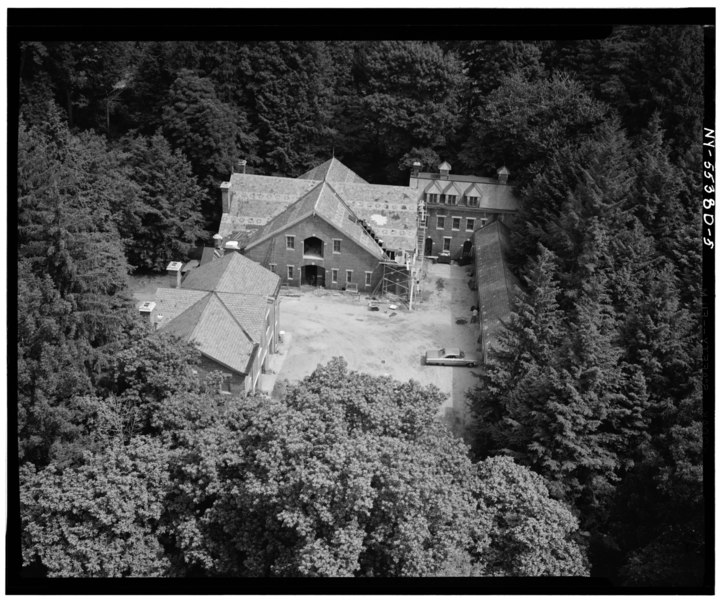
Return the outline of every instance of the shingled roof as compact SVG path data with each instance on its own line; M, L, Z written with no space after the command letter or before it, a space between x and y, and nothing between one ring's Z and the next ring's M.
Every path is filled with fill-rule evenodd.
M512 311L513 301L520 289L519 282L508 268L505 257L509 247L509 231L501 221L493 221L474 233L475 263L479 304L479 313L483 356L486 361L490 345L496 339Z
M220 258L198 267L188 274L181 289L159 288L156 293L155 319L160 329L187 341L195 342L203 355L240 374L247 374L256 347L261 341L266 325L267 297L273 296L279 291L280 277L234 251Z
M369 184L335 158L333 158L295 179L233 173L229 182L229 210L222 215L219 233L226 239L239 239L239 232L250 232L255 240L261 239L262 234L256 235L257 231L323 182L331 184L334 191L355 215L368 222L378 236L382 238L386 249L414 251L416 243L418 191L405 186L394 186Z
M267 309L265 300L254 297L191 290L159 288L156 294L156 313L163 318L159 322L159 329L186 341L196 343L200 352L207 357L240 374L246 375L254 350L260 340L258 326L251 324L252 331L247 330L242 319L238 319L239 312L250 313L258 313L259 308ZM250 306L248 311L239 311L238 300ZM188 306L183 311L174 315L179 306ZM226 301L229 296L234 296L229 306ZM264 314L260 318L264 324ZM249 322L245 318L247 327Z
M438 173L424 173L417 174L416 179L423 180L418 187L429 193L441 193L436 191L448 188L453 184L457 184L455 188L465 190L464 194L473 195L471 190L476 189L480 196L479 208L494 211L519 211L519 203L513 192L513 186L501 183L497 179L467 175L450 174L447 179L441 180ZM415 180L414 176L410 182Z
M320 217L377 258L384 258L384 252L380 247L358 222L358 218L331 185L325 181L321 181L317 186L262 227L256 231L246 246L249 249L282 232L297 223L311 216L316 215Z
M201 290L249 295L271 296L275 294L280 282L279 276L235 251L226 253L222 258L214 260L195 269L188 274L183 283L185 289Z
M299 176L298 179L302 179L320 181L326 181L334 183L367 183L366 181L335 158L332 158L327 161L305 173Z

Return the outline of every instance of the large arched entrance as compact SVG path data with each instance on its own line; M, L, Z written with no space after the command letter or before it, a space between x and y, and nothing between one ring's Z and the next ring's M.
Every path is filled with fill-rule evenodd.
M471 253L472 248L472 244L471 240L466 240L463 245L462 254L465 257L469 256Z
M425 245L424 254L426 256L432 256L433 244L434 243L432 238L428 237L425 241Z
M317 287L325 287L325 270L323 267L316 265L306 265L301 267L301 281L303 285L309 285Z
M312 236L305 239L303 243L304 244L303 253L305 257L314 257L323 258L324 245L322 240L314 236Z

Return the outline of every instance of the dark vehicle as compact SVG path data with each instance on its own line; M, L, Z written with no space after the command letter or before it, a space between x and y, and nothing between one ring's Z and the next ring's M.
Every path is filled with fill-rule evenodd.
M449 251L442 251L438 254L436 262L439 263L451 264L451 255Z

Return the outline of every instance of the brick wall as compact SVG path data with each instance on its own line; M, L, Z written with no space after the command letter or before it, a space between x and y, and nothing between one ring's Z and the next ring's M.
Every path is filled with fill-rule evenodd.
M433 242L431 255L436 257L444 248L444 238L450 238L450 250L452 259L457 260L461 257L465 241L470 241L470 253L472 252L473 238L474 231L494 220L499 220L509 225L514 217L514 213L496 213L467 207L427 204L428 224L426 231L426 238L431 238ZM467 219L474 219L473 231L467 231ZM444 226L441 230L438 226L438 217L444 217ZM459 218L459 229L453 229L453 218ZM485 214L487 221L482 221Z
M307 282L302 280L302 266L315 265L324 269L324 286L330 289L343 289L346 285L346 270L352 270L351 282L357 284L359 290L371 292L381 278L381 267L378 260L342 233L317 216L311 216L301 222L281 232L276 236L244 252L245 256L269 268L274 264L276 273L280 276L283 284L298 286ZM304 239L314 236L323 241L323 259L303 257ZM341 253L333 253L333 239L341 239ZM287 249L286 236L294 235L294 250ZM332 269L338 269L338 280L336 284L332 282ZM365 272L372 272L370 285L365 285ZM293 266L293 278L289 279L287 275L287 266Z

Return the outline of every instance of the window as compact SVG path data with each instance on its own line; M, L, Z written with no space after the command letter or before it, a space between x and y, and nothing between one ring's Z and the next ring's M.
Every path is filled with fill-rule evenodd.
M287 235L286 238L286 248L289 249L294 249L295 247L295 236L291 235Z
M470 218L466 219L466 231L472 231L474 230L474 226L475 220L474 218Z
M437 194L429 193L427 195L427 199L429 203L437 203L438 199L438 195Z
M440 194L440 204L445 204L445 194Z
M365 286L369 287L370 285L371 287L372 277L372 272L368 271L366 271L365 274Z
M445 227L445 217L441 216L443 217L437 217L437 229L444 229Z
M461 218L459 217L453 217L452 220L452 230L459 231L461 224Z
M352 280L353 270L346 270L346 283L352 283Z
M443 250L445 251L449 251L451 246L451 242L452 238L450 237L444 237L443 240Z
M332 274L332 283L336 284L337 282L338 284L338 275L339 269L334 268L331 272Z
M292 265L287 265L287 277L290 281L291 280L294 278L294 266Z
M277 265L273 263L269 265L269 268L272 273L276 273L276 271Z
M333 253L341 253L341 239L333 239Z
M479 197L475 196L468 196L467 198L468 202L468 206L473 207L477 207L479 204Z
M427 215L426 214L424 221L424 226L425 228L428 227L429 216Z
M454 205L456 205L457 201L457 196L455 195L447 195L447 204Z

